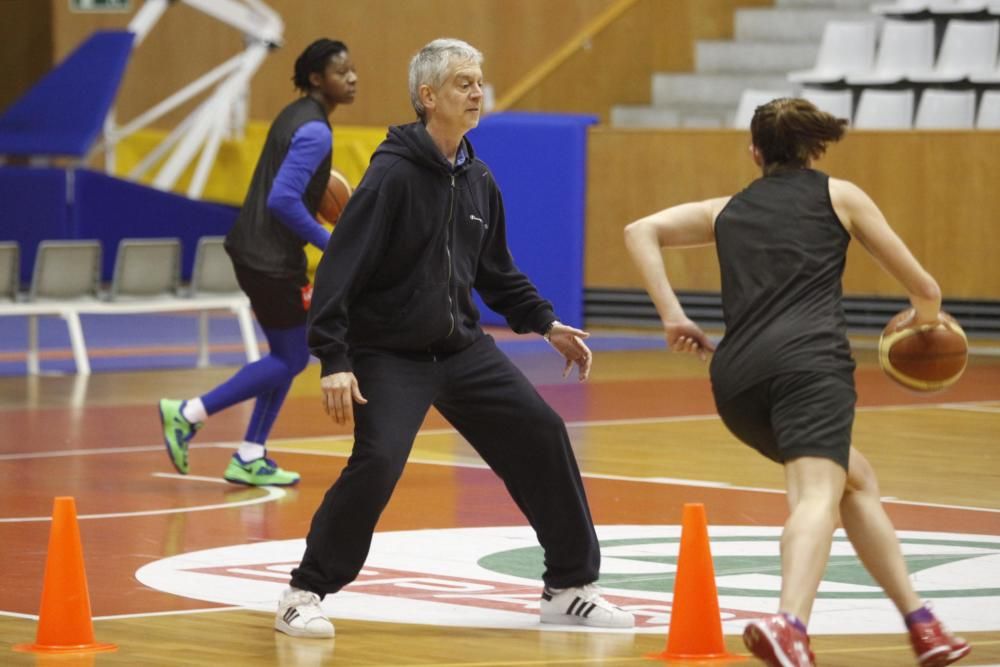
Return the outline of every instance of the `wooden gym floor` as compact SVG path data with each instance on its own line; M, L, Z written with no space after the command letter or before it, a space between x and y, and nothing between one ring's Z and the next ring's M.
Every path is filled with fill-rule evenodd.
M317 364L297 379L272 435L270 454L304 477L299 487L280 493L221 484L221 473L250 411L247 403L214 416L196 438L189 477L174 475L163 451L155 405L160 396L190 398L228 377L234 367L98 373L86 379L68 375L0 378L0 626L0 665L439 665L451 667L656 664L643 655L664 650L669 615L671 556L684 503L703 503L707 510L728 651L746 656L738 635L742 621L773 606L775 537L785 515L781 470L734 441L714 415L706 367L695 359L667 354L653 335L606 332L594 337L595 367L589 384L561 380L559 357L539 341L499 334L507 350L569 424L604 550L604 583L611 597L644 609L637 633L540 630L529 607L537 595L537 552L504 488L436 413L429 416L399 487L380 524L372 557L399 577L360 582L335 598L336 641L296 640L271 631L273 603L293 556L260 557L261 549L298 544L321 497L344 464L351 440L319 408ZM975 647L963 665L1000 664L1000 484L1000 355L985 341L959 384L943 394L919 396L897 388L880 374L867 340L857 349L859 401L854 441L876 465L895 525L907 544L911 567L944 576L922 585L936 607ZM12 644L34 641L52 505L55 495L76 498L97 642L115 642L118 652L52 658L12 651ZM830 596L816 604L814 648L821 666L914 665L899 619L884 623L886 601L854 577L858 565L839 539L828 576ZM508 540L527 555L522 562L494 566L498 595L445 605L419 581L468 588L473 578L434 555L436 549L473 553L465 568L487 568L495 541ZM257 558L253 563L283 562L276 575L243 562L241 579L225 550L210 553L199 575L167 567L206 549L225 548ZM754 548L752 540L765 540L762 562L735 551Z

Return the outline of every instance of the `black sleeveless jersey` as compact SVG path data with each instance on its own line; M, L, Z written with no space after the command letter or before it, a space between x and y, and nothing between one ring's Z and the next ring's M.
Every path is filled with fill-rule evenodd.
M723 311L726 330L711 363L712 386L717 401L723 401L760 382L781 373L804 371L852 372L855 366L848 340L842 302L842 279L850 237L835 214L829 195L827 174L809 169L783 170L756 180L731 199L715 220L716 246L721 270Z
M324 106L309 96L304 96L285 107L271 125L260 157L258 161L245 199L237 218L226 239L226 248L235 263L277 278L304 276L307 268L307 259L304 251L305 241L279 220L268 210L267 201L275 178L291 146L292 138L301 126L310 121L320 121L330 126ZM332 149L316 168L303 195L303 202L310 213L315 214L329 179L332 157Z

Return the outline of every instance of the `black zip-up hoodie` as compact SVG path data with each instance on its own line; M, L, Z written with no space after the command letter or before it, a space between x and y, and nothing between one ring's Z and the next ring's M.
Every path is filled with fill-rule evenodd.
M408 353L421 352L444 355L460 351L483 335L471 292L474 287L490 307L504 316L515 333L543 332L555 318L551 303L541 298L532 282L516 267L507 245L502 197L486 164L476 158L469 140L463 139L467 159L454 169L433 142L422 123L390 127L387 137L375 152L364 178L346 205L318 267L309 317L309 347L322 363L322 375L351 370L349 351L366 346Z

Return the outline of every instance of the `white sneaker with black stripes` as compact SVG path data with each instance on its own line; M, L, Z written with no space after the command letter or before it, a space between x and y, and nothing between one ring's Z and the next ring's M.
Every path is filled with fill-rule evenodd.
M633 628L635 622L633 614L613 605L602 597L600 588L593 583L584 586L564 589L551 589L546 587L543 591L540 603L541 623L568 624L605 628Z
M323 612L320 606L320 597L315 593L294 588L287 588L280 599L274 625L275 629L291 636L307 638L331 638L335 636L334 626Z

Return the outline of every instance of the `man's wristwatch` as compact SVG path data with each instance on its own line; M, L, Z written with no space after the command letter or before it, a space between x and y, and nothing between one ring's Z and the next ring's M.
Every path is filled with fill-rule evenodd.
M543 337L546 342L550 342L550 338L552 330L559 322L558 320L553 320L546 328L543 333Z

